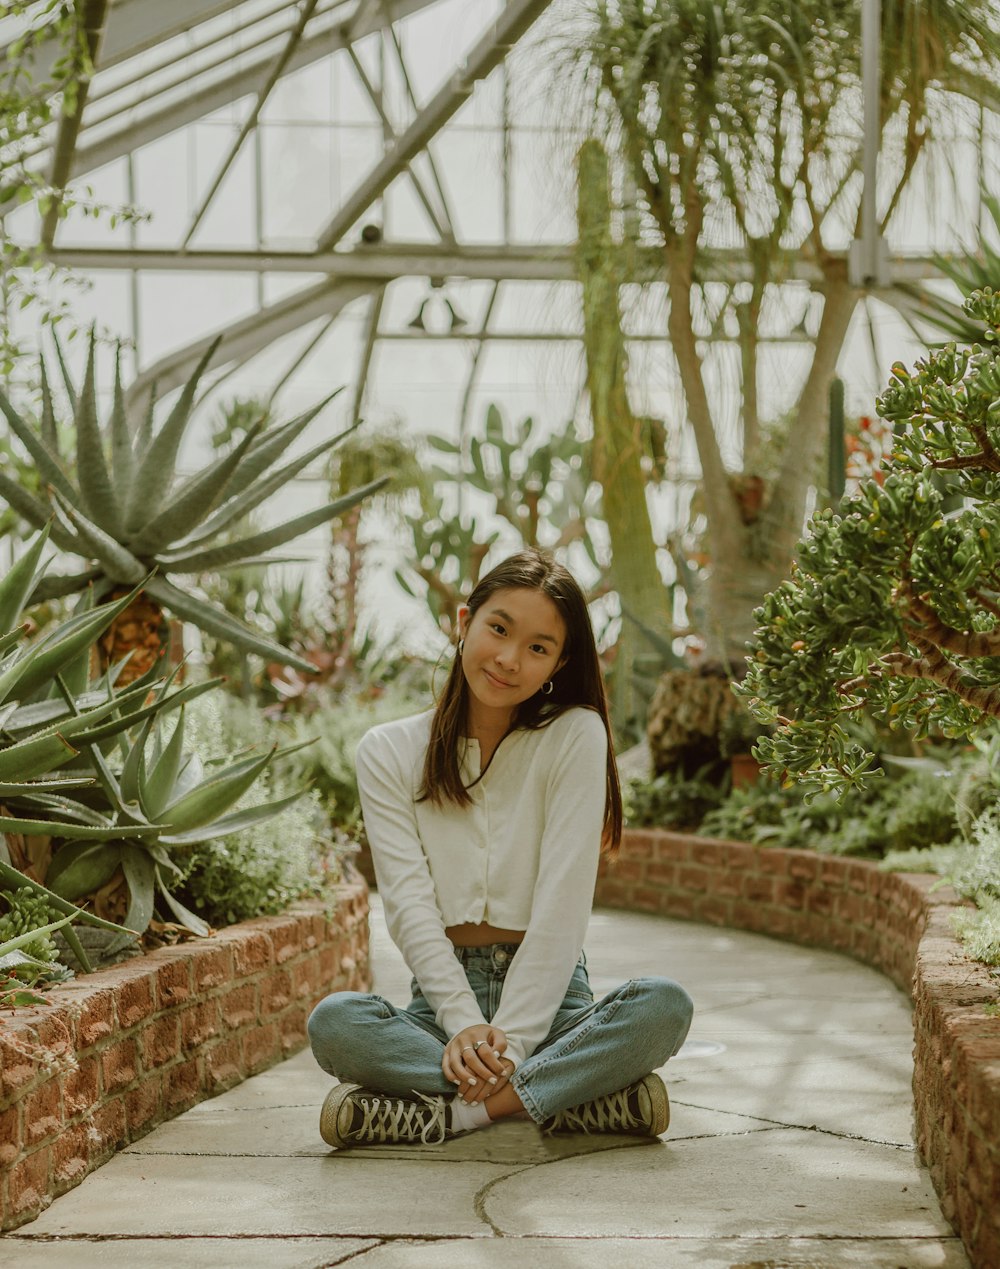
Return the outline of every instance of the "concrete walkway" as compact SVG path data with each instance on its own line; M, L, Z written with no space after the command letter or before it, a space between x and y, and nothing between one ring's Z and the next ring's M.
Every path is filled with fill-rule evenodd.
M360 1269L605 1269L612 1264L627 1269L841 1269L968 1269L961 1246L943 1219L928 1177L915 1156L911 1134L911 1025L908 1001L882 976L836 954L802 949L760 936L605 910L594 915L587 947L592 981L598 994L630 975L657 971L682 980L697 1003L695 1023L685 1050L664 1069L674 1112L668 1136L654 1143L622 1137L542 1138L531 1123L502 1124L440 1146L330 1152L317 1135L318 1110L330 1082L305 1053L156 1129L60 1199L36 1221L0 1241L0 1264L25 1269L139 1269L167 1264L173 1269L311 1269L350 1262ZM376 916L373 922L377 988L393 999L405 1000L409 978Z

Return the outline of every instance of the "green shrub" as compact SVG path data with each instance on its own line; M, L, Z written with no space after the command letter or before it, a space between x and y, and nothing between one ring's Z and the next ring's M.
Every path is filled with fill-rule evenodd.
M978 961L991 965L1000 965L1000 898L984 895L978 901L978 909L961 909L952 915L952 923L969 956Z
M943 775L920 771L910 773L897 782L897 793L894 806L887 815L885 821L886 847L898 850L913 848L919 849L951 842L959 832L954 781Z
M649 781L634 780L627 783L623 791L625 818L630 827L657 827L683 829L695 829L708 813L721 804L727 792L727 782L713 779L709 776L710 767L700 769L692 778L685 779L680 769L669 770Z

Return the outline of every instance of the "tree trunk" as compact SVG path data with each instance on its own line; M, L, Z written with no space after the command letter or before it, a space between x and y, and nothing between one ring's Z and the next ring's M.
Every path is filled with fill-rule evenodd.
M656 550L646 498L646 477L642 467L642 423L631 410L627 393L627 353L622 333L619 299L620 253L612 238L607 159L601 143L590 139L578 151L578 259L582 290L587 377L594 431L594 475L603 489L603 510L612 547L611 581L626 612L668 638L672 623L667 591L656 562ZM613 718L619 730L637 717L641 707L633 680L635 657L646 641L624 611L612 689Z
M176 640L172 640L171 623L160 606L144 592L140 592L132 602L115 620L98 640L95 648L98 673L102 674L111 666L132 654L116 682L118 688L124 687L139 678L157 662L176 661ZM124 588L112 593L111 599L118 599L127 592Z

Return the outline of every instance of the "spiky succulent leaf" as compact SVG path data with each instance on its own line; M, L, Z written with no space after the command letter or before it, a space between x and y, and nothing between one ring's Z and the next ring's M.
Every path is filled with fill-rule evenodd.
M121 344L116 348L115 377L113 399L110 424L111 440L111 464L115 485L120 492L120 499L124 500L133 483L135 466L131 434L121 381Z
M164 807L161 818L168 823L173 831L178 832L210 824L232 806L247 791L274 756L274 749L265 754L238 762L211 776Z
M53 343L64 387L71 406L72 412L76 412L79 395L70 373L60 340L54 326L51 330Z
M49 535L49 525L45 526L0 582L0 632L13 631L28 596L42 574L44 568L39 566L39 561Z
M85 589L103 575L100 568L94 567L80 573L72 574L51 575L39 578L26 601L28 606L77 593Z
M190 845L215 840L233 833L247 829L276 816L299 800L304 790L300 790L280 799L250 807L219 819L207 825L178 833L164 833L159 840L166 845Z
M165 825L110 825L106 824L90 826L79 823L62 823L50 820L42 820L6 815L0 819L0 827L5 831L33 834L47 834L54 837L72 837L88 841L102 841L132 837L141 833L162 831Z
M67 498L75 499L76 493L57 456L50 451L48 447L35 432L33 425L23 418L13 406L4 392L0 391L0 409L6 417L10 428L33 459L43 480L57 489Z
M154 915L156 866L149 852L134 843L124 843L121 852L121 864L129 892L129 904L124 921L126 926L134 930L145 931ZM122 935L122 943L130 941L130 936ZM118 950L114 945L108 951Z
M123 927L103 919L92 913L76 907L40 883L0 859L0 882L7 888L26 886L47 899L51 908L84 923L113 932L121 932Z
M142 580L148 571L146 566L112 536L56 493L54 502L58 512L76 533L83 545L82 554L95 557L106 573L113 581L125 584L134 584Z
M171 572L198 573L211 570L249 555L257 555L271 550L342 514L388 483L389 477L382 477L327 504L283 524L228 544L183 556L164 560L164 567Z
M30 525L39 530L44 529L52 520L51 508L26 490L17 482L0 472L0 497ZM57 525L53 525L51 532L51 540L62 549L76 553L81 545L71 534Z
M75 416L76 438L76 472L84 511L88 520L97 526L106 534L115 538L121 535L121 514L117 490L108 468L104 452L104 440L98 420L95 377L95 333L92 329L84 379Z
M0 782L0 798L11 798L23 795L33 795L47 793L52 790L75 788L92 787L94 783L93 779L85 777L63 777L55 779L14 782Z
M51 392L48 381L45 361L43 356L39 362L42 399L42 410L41 423L42 439L53 455L61 461L58 431L55 419L55 412Z
M64 843L54 854L47 875L48 886L55 895L69 902L92 893L108 882L121 862L122 848L118 843L72 840Z
M211 933L211 927L202 919L185 907L168 889L157 871L157 886L164 900L180 923L197 935L205 937Z
M26 699L43 684L51 680L85 648L89 648L94 641L135 596L133 592L114 603L105 605L98 609L77 614L59 626L47 636L24 651L9 668L0 674L0 701L6 700L16 692L19 699Z
M188 536L173 549L180 551L207 542L234 521L247 515L274 493L283 487L314 460L340 442L356 428L352 428L334 437L326 439L302 455L259 479L241 493L229 499L201 528Z
M162 577L154 576L146 586L147 592L177 617L190 621L206 632L244 650L284 664L289 664L306 673L315 674L315 665L240 622L221 609L179 589Z
M245 459L232 483L231 492L235 494L243 491L262 475L270 471L274 463L287 453L298 437L312 421L343 389L339 388L315 405L295 417L287 423L266 432L260 437Z
M263 426L262 422L250 428L237 446L228 454L220 458L205 471L191 478L171 499L167 507L150 521L130 542L132 550L141 555L151 555L168 547L185 533L190 525L198 523L222 502L233 474Z
M135 534L150 517L158 514L174 480L178 450L187 425L199 380L222 339L220 335L211 344L201 358L193 374L184 386L178 399L165 422L138 458L138 468L128 496L124 518L125 532Z
M142 794L147 814L158 818L171 798L180 772L184 751L185 715L182 707L176 726L166 746L157 752L147 776Z

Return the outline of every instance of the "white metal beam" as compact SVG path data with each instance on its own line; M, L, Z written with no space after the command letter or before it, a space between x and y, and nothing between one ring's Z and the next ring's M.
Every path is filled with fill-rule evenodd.
M317 244L320 251L328 250L338 243L347 231L460 108L471 93L477 81L483 79L503 60L510 49L548 6L550 0L509 0L489 31L475 46L464 63L420 112L392 148L362 182L318 236Z
M165 104L143 112L141 102L131 106L116 126L102 127L100 135L88 139L86 126L77 147L73 171L74 177L93 170L255 92L262 76L274 58L269 43L259 54L239 60L231 72L220 75L200 88L196 87ZM334 53L382 26L386 20L378 11L365 8L360 11L358 20L347 19L302 40L289 58L284 74L291 73ZM427 7L436 0L396 0L392 10L396 21Z
M242 364L267 345L317 318L336 316L350 303L378 289L369 280L339 279L320 283L286 297L238 322L229 324L220 332L223 336L215 361L216 366ZM137 377L127 393L130 405L143 398L155 382L159 398L185 383L214 335L209 333L154 363Z
M578 281L575 245L519 245L490 247L393 242L316 255L306 252L198 250L181 253L173 250L121 248L59 248L50 253L53 263L83 270L127 270L264 273L325 273L329 278L360 279L383 283L402 276L450 277L493 280ZM751 279L751 268L741 248L705 251L699 265L701 281L724 280L731 283ZM899 255L892 258L893 279L903 282L913 282L942 276L932 257L917 255ZM662 252L653 247L636 252L635 281L663 280ZM818 284L824 279L817 267L791 251L784 260L783 277ZM847 252L830 252L831 256L845 258Z

